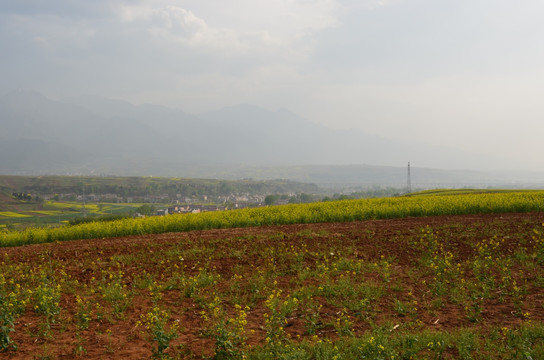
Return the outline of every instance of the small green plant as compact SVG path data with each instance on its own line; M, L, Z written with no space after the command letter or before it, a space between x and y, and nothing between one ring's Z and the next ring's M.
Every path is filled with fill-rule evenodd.
M473 295L468 299L466 304L464 308L466 315L469 320L474 323L480 321L482 317L482 310L483 302L482 298L478 298L478 297Z
M357 349L359 358L364 359L386 359L388 354L387 350L383 343L382 344L382 339L376 337L372 335L363 340ZM394 358L393 356L389 358Z
M27 300L25 293L19 284L15 284L11 280L11 284L7 284L4 274L0 274L0 352L9 349L17 350L17 344L10 338L10 334L15 331L15 318L24 310Z
M76 339L74 343L74 347L72 352L74 356L79 357L85 356L87 354L87 350L84 346L85 339L83 339L81 335L78 331L76 334Z
M123 279L124 273L120 269L117 273L104 271L103 274L102 285L98 286L101 291L102 289L102 297L113 306L114 314L121 316L131 303L128 291L125 284L123 284Z
M353 321L347 310L348 309L343 308L339 313L337 318L336 318L334 326L338 335L341 336L352 336L353 334Z
M93 313L92 306L90 302L85 300L78 295L76 295L76 299L77 309L75 316L77 321L77 327L82 330L87 329L91 320L91 317Z
M36 313L46 316L46 328L49 329L51 324L55 323L56 317L60 312L61 285L50 282L46 279L42 279L42 283L33 291L34 299L34 309Z
M148 333L148 337L152 343L156 344L156 346L152 346L152 353L153 359L164 359L169 357L165 352L169 347L170 341L178 336L178 330L180 325L179 321L175 321L171 322L169 314L165 311L156 306L145 314L142 314L136 326L144 326Z
M403 317L407 315L409 311L409 305L408 305L402 301L395 298L394 305L395 310L400 317Z
M446 348L446 342L442 339L437 339L439 340L429 341L427 344L427 349L431 352L432 356L432 358L436 360L443 359L443 354Z
M244 308L236 303L235 308L235 314L233 317L227 318L223 315L218 317L219 313L215 311L215 319L216 323L213 327L212 334L215 340L215 346L214 359L227 359L231 358L236 359L244 357L247 347L246 343L247 337L246 333L247 319L247 312L250 308L246 306Z
M10 300L10 298L0 294L0 351L4 351L10 348L17 350L17 346L10 337L10 333L14 331L15 311L13 304Z
M282 297L282 292L281 288L276 290L273 290L265 302L265 305L268 310L268 312L264 314L265 322L264 328L266 332L266 336L265 340L266 344L272 346L281 345L286 339L285 327L288 323L287 317L294 311L296 310L299 304L298 298L287 295L284 300Z
M320 312L322 308L322 305L318 305L310 304L311 305L306 311L305 317L305 321L306 333L309 335L315 335L317 331L323 327L322 321L320 317Z
M217 284L217 282L220 278L220 275L214 273L205 268L201 267L196 275L182 278L182 285L184 289L183 293L185 298L190 298L194 297L200 293L201 289L209 286Z

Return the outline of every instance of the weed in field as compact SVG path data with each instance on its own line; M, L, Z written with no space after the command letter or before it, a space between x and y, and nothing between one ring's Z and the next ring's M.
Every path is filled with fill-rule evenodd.
M377 334L373 334L360 340L361 344L357 348L357 356L362 359L392 359L396 358L394 353L390 349L386 348L385 342L385 338ZM378 336L378 338L375 337Z
M164 286L156 281L153 281L148 287L147 289L152 300L152 303L156 306L162 298L162 291L164 290Z
M14 304L16 301L14 292L6 295L4 291L0 291L0 352L12 348L13 350L17 350L17 346L14 341L10 338L10 334L16 330L14 325L17 312L16 307Z
M247 352L250 347L246 344L247 338L246 330L247 322L247 311L251 309L237 304L234 307L234 316L229 317L222 311L217 311L215 306L212 315L214 323L211 330L211 335L214 339L215 343L214 355L214 359L231 359L245 358Z
M393 306L395 310L399 317L404 317L408 315L408 314L412 312L412 309L409 304L398 299L394 299L393 304Z
M544 237L542 234L542 229L538 228L540 229L533 229L533 233L532 238L535 244L534 249L535 247L534 255L533 255L538 265L543 265L544 263ZM541 225L544 227L544 224Z
M141 273L137 274L134 276L132 284L133 288L138 289L147 289L152 285L154 281L154 275L149 273L144 269Z
M478 353L480 349L480 346L477 338L477 334L472 330L468 329L461 329L457 335L456 333L457 343L457 350L459 354L459 359L468 360L473 359L472 353Z
M55 323L56 316L60 313L61 309L60 305L61 293L61 288L60 284L55 284L54 282L50 282L47 278L43 278L42 281L32 293L33 297L33 304L34 310L37 314L44 315L46 321L45 326L47 330L50 329L51 324Z
M345 308L340 311L337 314L334 325L336 332L339 336L354 336L353 329L354 324L352 318L349 314L348 310Z
M306 334L311 335L315 335L319 329L323 328L323 324L321 316L322 305L316 303L311 301L306 301L305 303L306 309L304 310L305 328Z
M446 344L445 340L439 339L437 340L433 340L428 342L427 345L427 349L430 353L432 357L432 359L443 359L443 354L446 348Z
M148 338L152 343L152 354L154 359L162 359L169 358L165 352L169 347L170 341L178 336L178 332L180 325L179 321L170 322L170 315L165 311L156 306L146 313L141 315L140 319L135 326L139 327L143 326L147 332ZM157 346L153 346L154 343Z
M249 279L247 279L249 289L250 297L249 302L253 303L258 300L266 298L266 294L264 290L268 284L268 280L265 271L260 267L252 269Z
M220 274L215 274L208 269L203 267L199 267L198 271L199 271L196 275L187 277L182 279L183 293L185 297L190 298L198 295L201 289L208 287L212 285L216 285L220 278Z
M74 342L74 347L72 351L72 354L76 357L82 357L86 355L87 354L87 350L84 346L86 339L84 339L81 335L79 331L75 333L76 338Z
M271 345L281 345L287 338L285 331L285 327L288 323L288 317L298 308L299 302L298 298L287 295L283 300L282 297L282 289L272 290L272 291L265 302L265 307L267 308L268 312L264 314L264 329L266 333L265 343Z
M465 313L467 317L471 322L475 323L480 321L482 317L483 303L483 298L473 294L467 299L464 307Z
M111 269L108 271L103 271L101 283L98 288L101 292L104 300L112 305L114 314L120 318L124 312L130 305L132 301L126 286L123 281L124 272L120 270L114 273Z
M81 330L87 329L92 318L93 313L92 306L91 302L83 298L76 294L76 303L77 309L75 315L77 322L77 328Z
M4 273L0 273L0 352L10 348L16 351L17 345L10 337L10 333L15 332L15 320L25 309L28 302L28 293L13 277L8 281L4 275ZM8 272L8 276L16 274ZM20 278L19 274L14 277ZM4 260L9 260L6 256ZM16 273L16 269L12 269Z
M356 285L351 277L342 275L337 279L328 279L318 287L318 294L323 296L327 298L340 298L344 299L353 297L356 293L357 288Z

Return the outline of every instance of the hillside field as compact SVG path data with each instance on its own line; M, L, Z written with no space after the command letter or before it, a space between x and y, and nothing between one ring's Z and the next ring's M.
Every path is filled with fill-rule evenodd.
M81 202L55 201L46 201L38 205L30 203L18 203L10 206L3 203L4 207L8 209L0 211L0 231L3 227L18 230L39 227L56 227L65 225L71 221L83 218L83 211L88 218L96 218L117 215L122 215L127 216L131 211L136 212L137 208L143 204L135 203L128 204L118 203L86 204L84 208Z
M0 248L0 356L9 359L62 358L117 359L168 358L331 359L544 359L544 212L538 211L407 217L236 228L196 230L69 241ZM300 211L299 207L281 207L281 211ZM272 207L270 215L280 208ZM447 198L435 197L438 202Z

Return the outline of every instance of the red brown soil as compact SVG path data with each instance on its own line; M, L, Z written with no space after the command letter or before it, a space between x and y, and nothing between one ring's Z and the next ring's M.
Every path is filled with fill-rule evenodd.
M212 230L75 241L0 249L0 253L7 253L12 262L31 263L45 254L63 265L66 272L82 284L89 284L96 273L82 265L90 261L137 253L155 254L166 251L179 244L181 238L195 245L216 241L215 253L220 253L239 245L242 252L249 242L263 247L270 246L286 247L306 244L310 252L330 248L341 249L342 243L356 244L356 257L371 261L379 261L382 255L395 260L395 283L410 282L408 274L403 275L403 269L409 269L419 256L407 242L421 234L421 229L427 226L439 230L448 240L447 246L455 251L460 260L474 253L470 244L489 238L488 227L500 228L501 237L512 240L504 244L502 251L510 252L516 249L520 234L527 234L544 223L544 213L514 213L506 214L426 217L342 223L329 223ZM37 336L42 319L29 310L17 318L16 330L11 336L20 348L0 354L1 359L30 359L50 356L54 358L74 358L74 350L79 341L86 351L80 357L92 359L134 359L149 358L151 354L150 344L134 326L152 302L142 297L136 297L121 319L92 320L88 330L81 331L79 340L75 335L75 326L65 319L64 323L72 324L63 326L63 321L53 325L50 339ZM524 320L513 315L511 307L501 302L487 303L481 321L476 325L467 320L460 306L448 303L437 312L423 311L418 316L422 323L422 328L448 331L470 326L515 326ZM213 340L198 333L203 324L193 299L181 300L177 291L165 291L161 301L171 305L172 317L180 319L183 330L173 344L182 344L187 356L210 356L213 349ZM213 265L223 280L231 278L236 268L252 263L252 258L214 257ZM532 319L538 321L544 320L544 295L541 288L529 288L525 303ZM263 344L262 320L265 310L264 306L256 306L248 315L248 328L255 331L248 341L253 344ZM128 283L144 271L156 272L161 264L159 263L128 264L122 268ZM378 323L392 320L399 324L407 322L408 318L398 315L389 304L384 303L374 321ZM413 296L423 308L430 303L428 289L420 284L413 284ZM293 336L306 336L301 318L292 318L286 331ZM74 297L64 293L61 303L65 317L75 314ZM338 309L319 299L324 305L323 314L334 318ZM358 334L370 329L370 324L363 322L356 322L353 329ZM321 335L334 337L334 330L324 329ZM405 293L397 293L392 289L395 298L408 299ZM308 239L305 233L320 234ZM289 288L289 278L285 277L285 287ZM218 239L232 240L221 243Z

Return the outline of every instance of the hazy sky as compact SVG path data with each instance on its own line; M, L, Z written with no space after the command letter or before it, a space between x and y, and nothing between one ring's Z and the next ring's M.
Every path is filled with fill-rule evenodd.
M361 128L367 132L393 138L415 139L518 160L536 170L544 170L544 39L544 1L537 0L169 0L1 0L0 5L0 94L19 88L37 90L53 98L82 94L92 94L129 100L134 103L160 103L194 113L242 103L250 103L270 109L286 108L310 120L338 128Z

